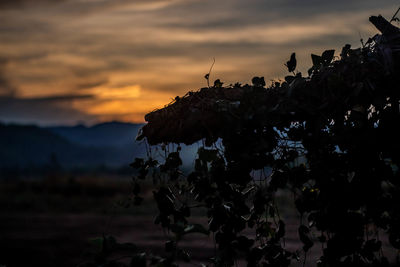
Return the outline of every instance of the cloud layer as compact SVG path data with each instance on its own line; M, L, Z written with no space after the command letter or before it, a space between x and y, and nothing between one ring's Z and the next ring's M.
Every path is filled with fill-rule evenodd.
M377 32L368 22L369 15L381 14L390 18L398 6L398 0L388 0L383 3L372 0L337 1L303 0L251 0L247 1L233 0L212 1L208 0L44 0L8 0L0 2L0 121L26 122L44 124L73 124L79 121L89 123L108 120L120 120L142 122L144 114L167 103L177 95L206 86L204 77L215 56L216 62L211 79L219 78L229 84L238 81L244 83L249 82L253 76L264 76L268 79L276 79L285 75L284 63L293 51L297 52L300 71L305 71L310 64L309 53L321 53L325 49L340 49L345 43L360 46L360 36L365 39Z

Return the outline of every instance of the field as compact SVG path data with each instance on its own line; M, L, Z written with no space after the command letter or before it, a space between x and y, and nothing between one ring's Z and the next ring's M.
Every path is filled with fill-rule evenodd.
M163 254L164 241L168 239L161 228L153 223L156 208L151 199L151 191L149 187L144 189L148 192L142 206L136 207L126 205L130 190L130 177L126 176L89 175L80 176L62 175L14 181L2 181L0 189L0 264L8 267L19 266L75 266L93 259L93 255L99 248L94 240L104 234L115 236L120 242L131 242L148 253ZM207 263L207 259L213 256L214 250L214 244L211 236L196 235L183 241L181 245L191 252L195 263ZM297 240L297 229L299 220L293 208L285 200L288 196L282 195L280 199L283 215L288 222L287 229L286 247L293 251L301 249L301 245ZM314 261L321 252L321 246L317 243L307 258ZM387 241L384 241L385 247L384 251L393 259L397 253L387 248ZM194 218L196 222L207 224L206 218L199 215ZM292 266L303 266L300 262Z

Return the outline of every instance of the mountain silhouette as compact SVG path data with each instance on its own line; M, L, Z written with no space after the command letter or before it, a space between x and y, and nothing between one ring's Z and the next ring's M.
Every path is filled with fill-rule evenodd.
M110 168L117 168L127 166L135 157L139 157L145 155L145 147L143 143L139 143L134 140L138 130L142 125L136 124L113 122L109 123L104 123L88 127L81 125L70 127L71 126L49 127L43 128L32 125L26 125L0 124L0 169L11 168L43 167L50 164L55 157L62 167L67 169L76 168L93 168L99 166L104 166Z
M65 126L57 127L50 127L45 128L56 134L67 139L70 142L85 146L102 147L106 146L113 147L132 145L135 141L135 137L142 124L137 124L117 122L108 122L95 125L91 127L87 127L83 125L79 125L72 127Z

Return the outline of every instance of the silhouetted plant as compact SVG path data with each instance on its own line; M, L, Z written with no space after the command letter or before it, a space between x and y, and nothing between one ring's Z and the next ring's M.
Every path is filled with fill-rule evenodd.
M400 92L400 30L380 16L369 19L382 33L371 38L360 48L352 49L350 45L344 45L339 58L335 60L333 49L312 56L313 64L306 77L296 70L296 60L294 52L286 65L292 74L266 88L264 78L254 77L251 85L236 84L224 88L219 80L212 86L188 93L164 108L146 115L146 124L137 139L145 138L150 145L162 144L165 160L160 163L153 158L136 159L132 166L140 173L135 179L134 198L140 203L140 180L152 177L155 184L154 195L159 211L155 221L171 233L171 238L165 245L166 257L151 260L156 266L171 266L181 261L190 261L190 253L180 246L181 237L194 233L213 234L217 247L215 255L210 261L216 266L232 266L238 258L246 259L248 266L289 266L293 260L305 259L308 251L316 243L323 243L323 252L317 266L389 266L388 260L383 253L378 231L387 233L391 246L400 250L400 126L399 98ZM288 190L292 193L295 206L300 215L298 231L299 240L303 243L302 252L288 250L285 246L285 224L275 200L277 190ZM181 171L180 146L173 150L171 143L192 144L199 141L203 144L198 150L193 171L186 175ZM207 210L208 225L191 224L190 219L193 210L200 207ZM133 256L134 266L145 266L149 261L143 253ZM253 230L254 235L245 235L244 230Z

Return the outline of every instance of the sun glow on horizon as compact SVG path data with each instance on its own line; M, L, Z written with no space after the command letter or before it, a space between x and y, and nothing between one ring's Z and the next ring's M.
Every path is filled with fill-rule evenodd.
M143 89L140 85L128 85L130 86L116 87L111 88L106 86L91 89L90 92L93 93L94 97L73 102L73 107L82 112L97 117L101 121L117 120L121 121L137 123L144 123L144 115L158 108L162 107L167 103L171 101L171 94L167 92L148 90Z
M237 83L250 83L253 76L264 76L266 81L283 78L288 74L284 64L292 52L296 52L299 72L306 73L312 63L310 53L318 54L327 49L335 49L338 54L345 43L360 47L360 35L365 40L377 32L368 21L368 16L380 14L390 17L398 5L398 0L386 0L385 4L370 0L345 1L339 0L335 2L259 0L244 1L152 0L99 1L95 0L39 1L20 0L16 1L7 0L0 10L2 21L0 32L0 121L46 124L71 124L84 121L89 124L111 120L144 123L144 115L169 103L173 98L208 85L203 77L209 70L213 58L217 59L210 77L211 85L215 79L220 79L226 85Z

